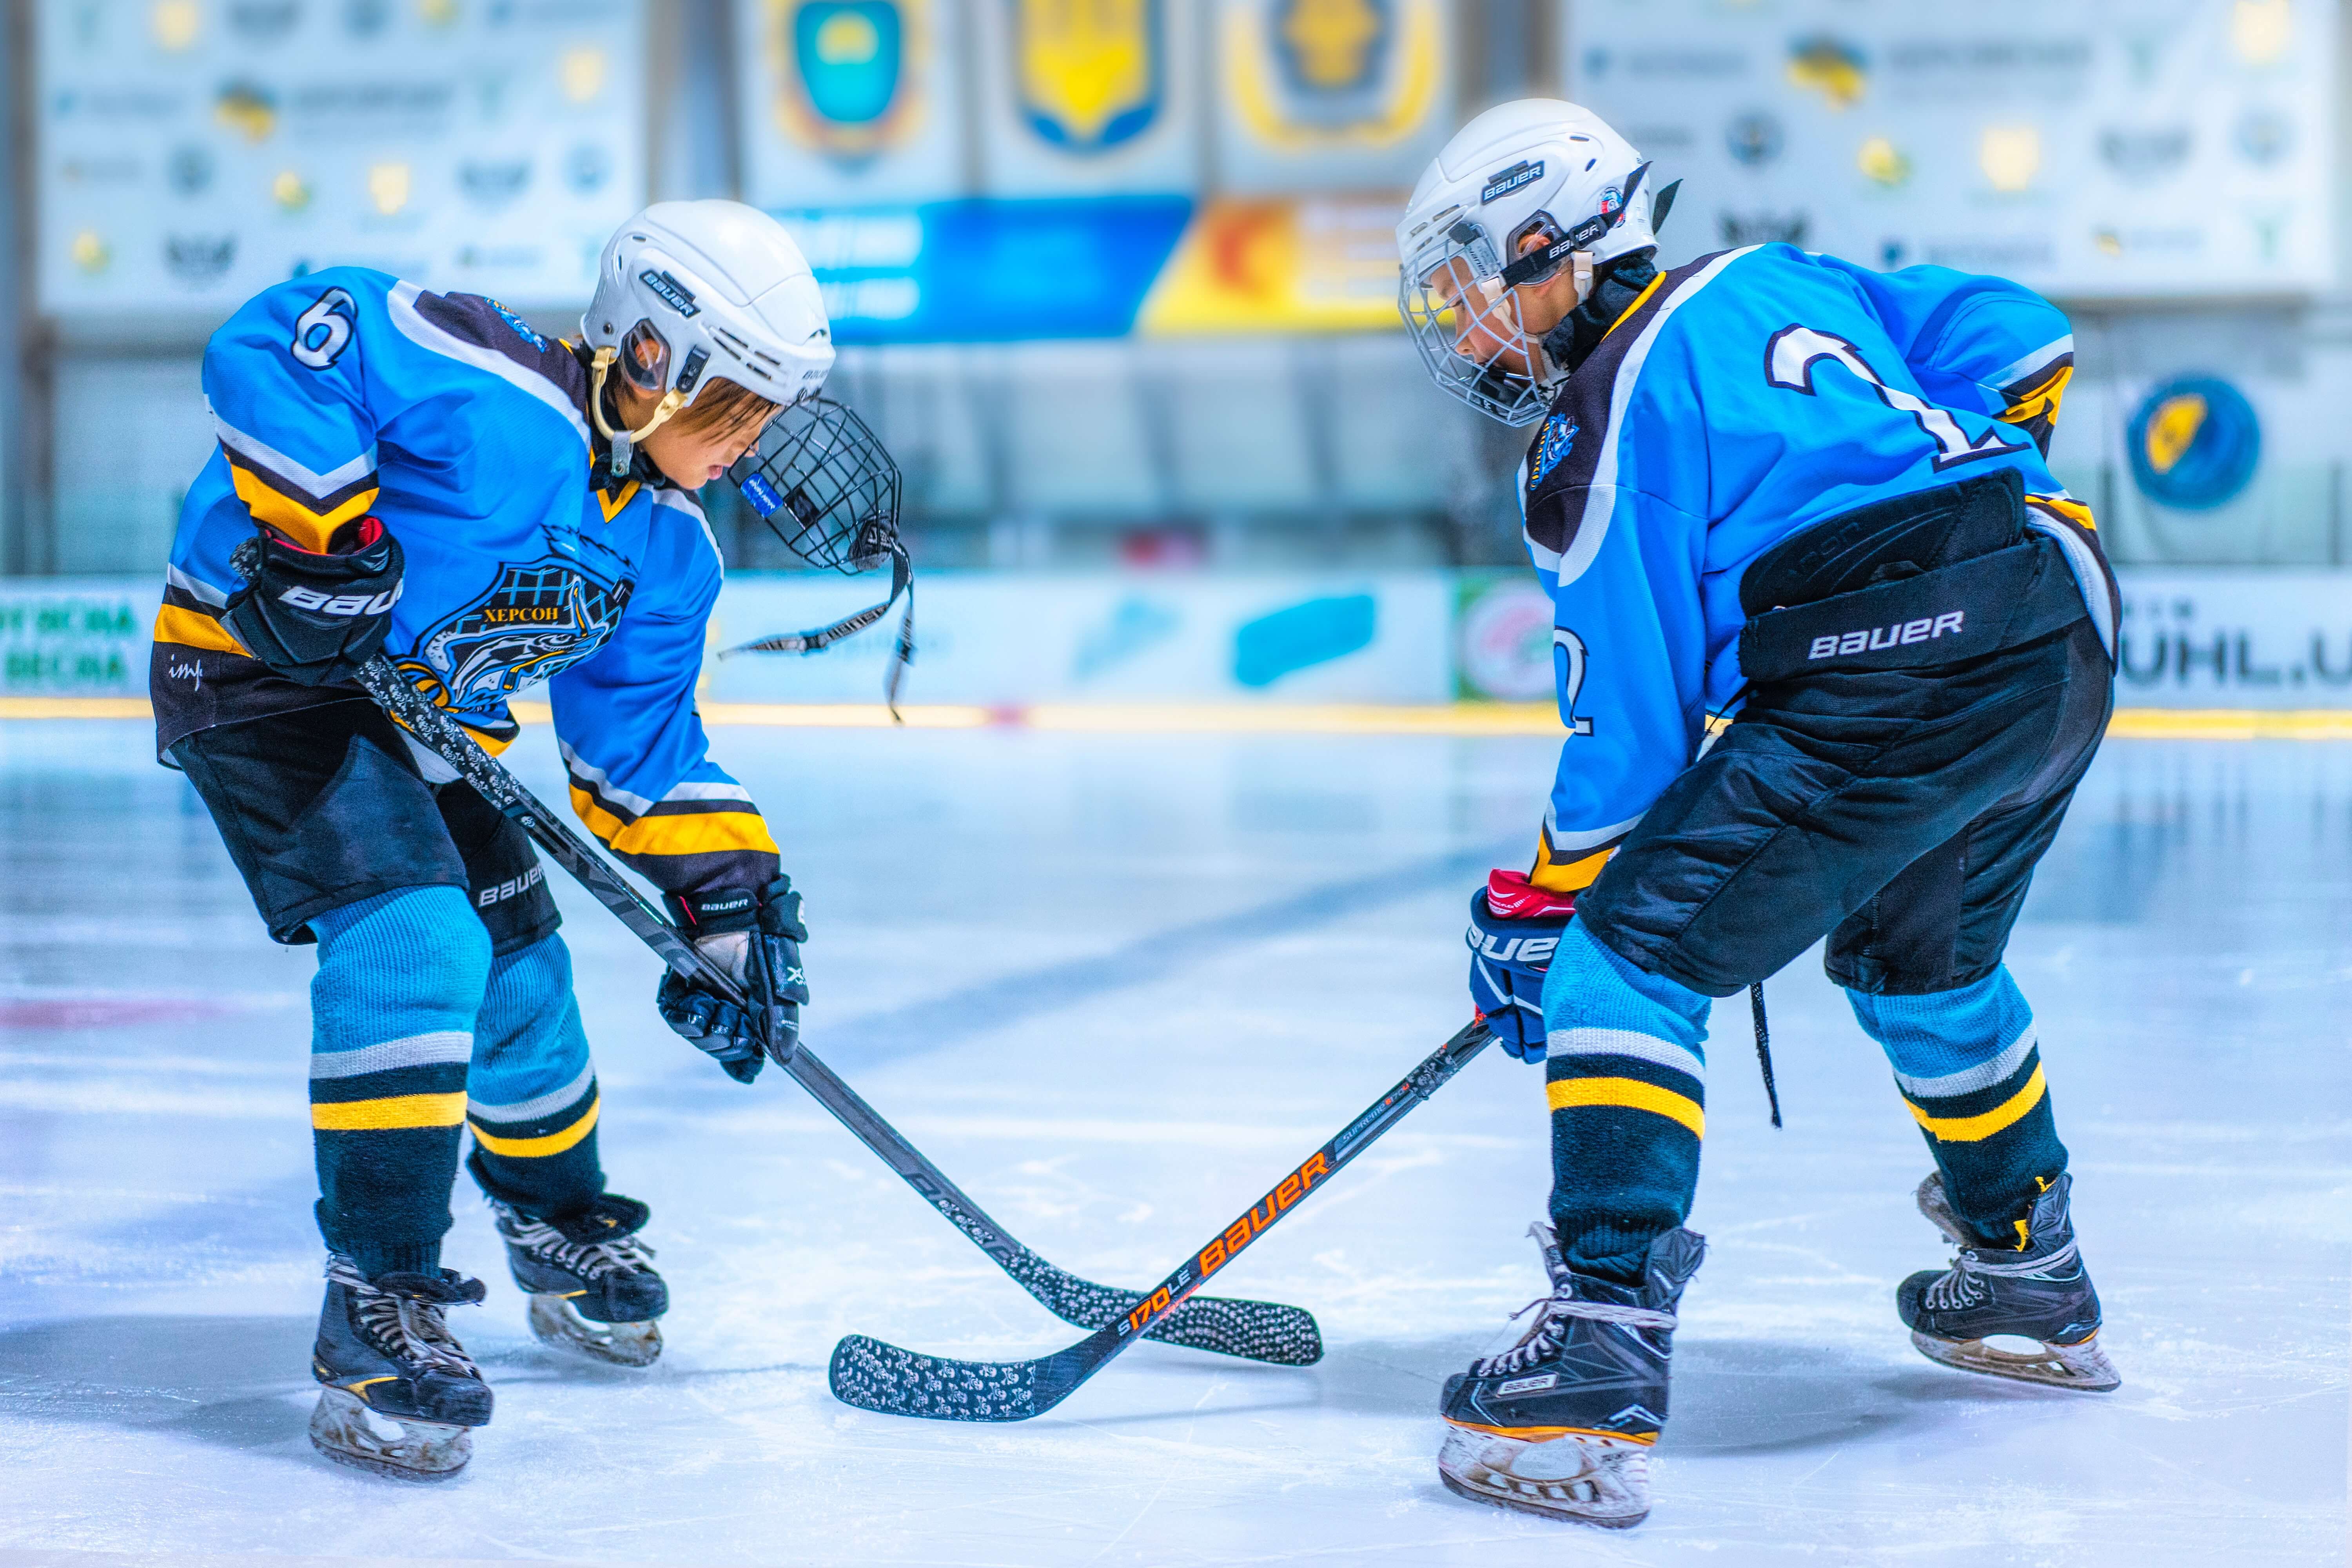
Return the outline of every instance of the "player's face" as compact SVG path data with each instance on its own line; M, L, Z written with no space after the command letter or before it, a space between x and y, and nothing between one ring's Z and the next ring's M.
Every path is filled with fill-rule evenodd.
M1473 363L1526 375L1536 375L1533 346L1566 319L1578 303L1572 269L1564 265L1545 279L1507 289L1496 289L1492 280L1476 279L1466 258L1456 257L1442 264L1424 279L1424 285L1450 311L1456 353ZM1519 243L1521 255L1541 247L1549 241L1542 234L1528 234Z
M730 426L680 431L674 424L659 427L642 443L644 452L672 483L695 490L719 479L754 444L767 421L761 420Z

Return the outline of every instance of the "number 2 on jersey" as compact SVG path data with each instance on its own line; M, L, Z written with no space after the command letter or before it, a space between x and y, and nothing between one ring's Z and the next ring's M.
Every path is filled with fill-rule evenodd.
M1889 386L1869 364L1854 343L1834 333L1794 324L1777 332L1768 344L1766 359L1768 384L1808 396L1815 395L1814 367L1824 360L1838 363L1872 387L1886 406L1911 416L1937 448L1933 464L1938 471L1964 463L2021 450L2028 443L2004 441L1995 426L1979 438L1971 438L1950 412L1932 405L1910 392Z

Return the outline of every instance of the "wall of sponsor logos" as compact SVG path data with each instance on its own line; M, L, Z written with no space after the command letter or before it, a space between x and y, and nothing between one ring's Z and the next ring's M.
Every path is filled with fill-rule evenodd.
M2096 6L1985 0L1964 10L1834 0L1581 0L1561 73L1573 93L1617 126L1685 189L1664 252L1675 261L1725 247L1780 239L1891 268L1922 261L2009 276L2063 299L2228 296L2326 289L2334 280L2336 0L2113 0Z
M594 255L613 228L644 202L646 0L40 0L35 7L39 304L53 316L109 321L197 310L217 318L268 283L340 263L370 265L433 287L488 293L523 307L576 304L593 281Z
M917 627L921 651L903 694L908 701L1018 705L1037 702L1549 702L1554 698L1552 607L1526 572L1328 573L1240 574L1236 575L929 573L920 585ZM2117 703L2158 708L2352 709L2352 572L2123 570ZM0 584L0 696L144 698L159 581L142 575ZM896 616L817 657L742 655L707 663L704 696L714 701L871 703L878 700L897 620ZM730 577L714 616L712 648L824 623L869 603L868 585L828 576L750 573Z
M1449 132L1488 98L1527 86L1495 71L1487 9L1444 0L30 0L32 308L48 320L27 427L41 444L0 567L110 573L156 559L205 438L193 358L204 329L267 281L347 259L496 296L560 327L583 297L594 246L647 195L738 194L782 216L811 255L848 352L840 382L900 452L933 563L1272 565L1324 558L1386 567L1509 559L1511 438L1434 395L1394 331L1392 222L1403 192ZM2336 304L2334 191L2345 40L2334 0L2126 0L2056 9L2000 0L1955 15L1871 0L1577 0L1548 12L1528 64L1614 117L1682 188L1666 258L1781 235L1889 265L1927 259L2014 271L2074 308L2081 356L2053 460L2108 521L2117 559L2189 563L2347 563L2352 316ZM682 118L717 152L698 164L675 153Z

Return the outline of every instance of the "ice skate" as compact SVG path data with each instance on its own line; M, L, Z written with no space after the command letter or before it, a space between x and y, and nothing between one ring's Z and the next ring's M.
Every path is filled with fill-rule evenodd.
M1939 1173L1930 1173L1916 1189L1917 1206L1957 1249L1948 1269L1915 1272L1898 1286L1897 1308L1916 1348L1931 1360L1958 1369L2090 1392L2113 1391L2121 1379L2095 1341L2102 1321L2099 1301L2077 1250L2069 1212L2070 1176L2063 1174L2036 1198L2027 1220L2023 1250L1987 1247L1969 1237L1949 1206ZM2034 1351L2008 1351L1990 1342L1998 1337L2036 1342Z
M1676 1302L1705 1253L1703 1238L1683 1228L1665 1233L1652 1244L1644 1284L1637 1289L1568 1268L1549 1224L1532 1226L1552 1283L1551 1295L1532 1305L1538 1317L1516 1345L1448 1379L1441 1411L1449 1427L1438 1459L1441 1479L1449 1490L1468 1499L1551 1518L1608 1528L1629 1528L1649 1513L1648 1458L1667 1413L1668 1367Z
M540 1220L495 1199L491 1204L516 1283L530 1296L529 1325L541 1342L614 1364L640 1368L654 1363L663 1344L656 1321L668 1306L666 1284L652 1266L653 1249L635 1237L649 1216L649 1207L639 1201L607 1194L583 1214L559 1221Z
M484 1286L446 1268L432 1275L394 1272L368 1281L347 1256L331 1254L312 1370L323 1391L310 1425L311 1444L331 1460L393 1479L425 1481L447 1479L464 1468L472 1456L470 1429L489 1423L493 1398L478 1368L445 1325L446 1306L484 1300Z

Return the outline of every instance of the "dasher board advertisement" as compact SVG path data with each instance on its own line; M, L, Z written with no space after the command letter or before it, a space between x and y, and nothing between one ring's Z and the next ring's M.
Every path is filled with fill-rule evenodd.
M2337 9L2334 0L2116 0L2095 5L1990 0L1974 6L1857 5L1848 0L1581 0L1561 66L1571 90L1655 163L1655 179L1685 181L1661 249L1669 263L1726 247L1780 240L1890 270L1919 262L2006 276L2058 298L2152 298L2306 292L2332 288Z
M335 265L369 266L436 289L484 293L519 309L584 305L601 244L645 199L644 0L344 0L341 2L158 0L144 5L38 0L35 52L38 300L45 312L72 317L223 314L267 285Z
M967 194L966 136L961 70L966 6L959 0L737 0L734 16L745 201L779 209L914 203L945 199Z

